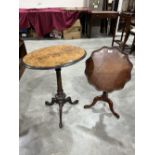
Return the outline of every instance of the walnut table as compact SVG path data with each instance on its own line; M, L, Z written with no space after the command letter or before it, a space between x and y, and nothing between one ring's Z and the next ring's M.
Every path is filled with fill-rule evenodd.
M62 128L62 108L65 103L68 102L71 104L77 104L78 102L78 100L72 102L71 97L66 97L66 95L63 90L62 84L61 73L61 68L67 66L71 65L83 59L86 55L86 53L84 49L70 45L55 45L57 46L53 46L40 49L34 51L28 54L23 58L23 62L26 67L32 69L47 70L51 69L55 69L56 73L57 81L57 93L54 98L51 99L51 102L46 101L45 104L49 106L54 104L55 103L59 104L59 112L60 120L59 127Z
M84 108L89 108L96 104L97 101L104 101L108 103L111 111L118 119L119 117L119 115L114 111L113 107L113 103L108 97L108 93L113 91L116 90L122 89L127 81L129 81L131 77L132 63L129 61L128 56L120 52L121 51L117 48L114 48L104 47L102 48L97 50L93 52L91 56L87 59L86 64L86 68L85 73L87 77L89 83L93 85L96 89L103 92L104 93L100 96L95 97L93 101L90 105L85 105Z

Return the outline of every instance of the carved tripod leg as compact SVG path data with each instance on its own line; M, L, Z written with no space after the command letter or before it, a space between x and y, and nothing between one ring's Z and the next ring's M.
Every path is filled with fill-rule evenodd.
M62 111L63 103L59 103L59 114L60 120L59 127L62 128L63 127L62 120Z
M71 97L67 97L65 100L65 102L68 102L73 105L78 103L78 100L73 101L72 102Z
M45 105L50 106L57 102L56 98L52 98L51 102L47 101L45 101Z
M102 100L102 96L96 96L93 101L92 104L88 105L86 105L84 106L85 110L87 108L89 108L95 105L97 102L98 101Z
M109 107L111 111L115 116L117 118L121 117L118 115L120 114L117 114L114 110L113 106L113 102L108 98L108 94L105 92L103 92L102 100L108 103L109 105Z

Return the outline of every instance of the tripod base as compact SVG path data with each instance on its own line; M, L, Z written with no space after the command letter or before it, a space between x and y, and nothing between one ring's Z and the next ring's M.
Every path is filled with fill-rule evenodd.
M96 96L93 101L92 104L88 105L85 105L84 108L87 109L85 108L90 108L96 104L98 100L99 101L104 101L108 103L109 105L109 107L111 111L114 115L115 117L119 119L120 115L119 117L119 114L116 113L113 108L113 103L108 97L108 93L104 92L103 93L101 96Z
M73 102L71 98L72 97L66 97L66 94L64 93L60 93L62 94L56 94L54 98L51 99L51 102L46 101L45 104L45 105L50 106L51 106L55 103L59 104L59 114L60 120L59 127L62 128L63 127L62 120L62 109L64 104L68 102L69 103L73 105L78 103L78 100L76 100Z

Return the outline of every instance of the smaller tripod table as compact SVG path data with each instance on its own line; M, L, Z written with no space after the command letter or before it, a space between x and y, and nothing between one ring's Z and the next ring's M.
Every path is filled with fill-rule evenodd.
M48 106L50 106L54 104L55 103L59 104L59 114L60 120L59 127L62 128L62 111L63 105L67 102L68 102L73 105L78 103L78 100L77 100L73 102L71 99L71 97L66 97L66 95L63 90L61 74L61 68L67 66L71 65L83 59L86 55L86 53L84 49L77 47L69 45L55 45L57 46L53 46L36 50L28 54L23 58L23 62L26 67L32 69L38 69L42 70L51 69L55 69L56 73L57 81L57 94L51 100L51 102L46 101L45 104Z
M112 100L108 97L108 93L109 93L115 90L119 90L123 88L125 86L126 82L130 80L131 78L131 71L133 66L129 59L127 55L121 53L120 49L113 47L112 48L108 47L103 47L99 49L94 51L91 55L86 61L86 66L85 73L89 83L95 87L98 91L102 91L103 92L101 96L96 96L91 104L83 106L85 107L83 108L89 108L93 106L99 101L104 101L108 103L111 111L117 119L118 117L119 119L119 114L118 114L114 111L113 104Z

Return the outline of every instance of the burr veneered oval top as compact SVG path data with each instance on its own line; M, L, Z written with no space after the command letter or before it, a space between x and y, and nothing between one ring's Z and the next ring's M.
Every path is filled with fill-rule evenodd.
M85 74L86 74L88 81L91 84L98 90L102 91L111 92L111 91L123 88L126 82L130 80L131 77L132 63L129 61L128 56L120 52L118 48L112 48L104 47L100 49L93 52L91 56L87 59L86 64Z
M63 67L74 63L79 61L80 60L85 57L86 53L85 50L79 47L74 46L70 45L54 45L56 46L52 46L35 50L28 54L23 58L23 63L24 63L26 67L36 69L50 69L59 67Z

